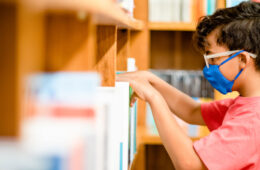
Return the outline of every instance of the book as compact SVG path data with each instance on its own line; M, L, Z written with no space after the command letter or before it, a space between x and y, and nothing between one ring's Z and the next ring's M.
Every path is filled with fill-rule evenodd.
M207 15L211 15L215 12L216 8L216 0L207 0Z
M209 131L207 127L205 126L195 125L189 124L184 121L178 117L173 113L173 115L172 115L175 119L178 124L183 130L186 134L187 136L195 138L198 137L203 137L208 135L209 133ZM149 105L147 103L146 121L146 122L148 129L149 133L153 135L159 135L154 119L152 113L152 111ZM206 98L194 98L196 101L201 102L208 102L212 101L212 99Z
M116 94L114 95L119 96L116 98L117 106L117 112L120 113L119 116L121 121L117 123L121 124L120 125L119 131L118 133L120 137L120 161L121 159L120 166L120 170L126 170L128 169L129 157L129 83L127 82L116 82L115 88L116 90Z
M81 170L85 169L102 170L105 166L105 158L104 154L105 146L105 120L104 113L98 107L95 102L96 89L100 84L100 79L97 73L81 73L59 72L61 73L37 74L28 78L27 89L27 103L29 107L24 111L29 113L22 122L21 141L22 147L36 158L50 160L46 163L53 163L55 169Z
M136 153L137 148L136 143L136 138L137 122L137 101L133 106L129 108L129 126L130 124L129 132L130 130L129 135L130 142L129 146L130 148L129 155L129 164L130 166L133 161L134 157ZM130 86L129 93L129 95L130 99L133 93L133 91L131 87Z
M242 2L247 1L249 0L226 0L226 6L227 8L235 6L241 3Z
M149 21L154 22L180 22L181 20L181 0L149 0L148 4L149 14Z
M192 2L193 4L192 0L182 0L181 3L181 21L184 22L190 22L188 23L192 22L192 9L193 5Z

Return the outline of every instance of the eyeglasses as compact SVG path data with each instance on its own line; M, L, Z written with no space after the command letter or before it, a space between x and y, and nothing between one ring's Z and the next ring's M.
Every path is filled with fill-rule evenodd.
M204 55L205 62L207 67L209 68L209 64L213 62L211 60L215 58L226 56L228 56L235 53L240 52L242 51L240 50L232 50L234 51L230 51L218 53L209 55ZM247 52L252 58L256 58L257 56L254 54Z

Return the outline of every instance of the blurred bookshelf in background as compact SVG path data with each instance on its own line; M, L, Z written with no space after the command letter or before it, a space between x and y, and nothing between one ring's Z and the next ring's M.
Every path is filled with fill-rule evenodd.
M150 70L151 72L159 77L165 81L169 84L181 91L190 96L197 101L202 103L204 102L208 102L213 101L214 97L214 89L204 77L202 71L198 71L178 70ZM196 138L202 137L207 135L209 133L208 128L204 126L192 125L185 122L179 118L177 116L173 115L176 119L179 124L183 129L189 137ZM150 134L157 135L158 135L158 132L153 118L151 109L149 105L147 104L146 124Z

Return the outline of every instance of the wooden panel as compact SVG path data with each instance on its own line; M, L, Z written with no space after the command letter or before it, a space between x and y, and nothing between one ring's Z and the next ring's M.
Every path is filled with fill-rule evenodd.
M50 11L55 12L74 11L73 12L83 11L91 13L95 18L95 22L101 25L112 25L117 26L120 28L127 28L131 29L142 30L144 25L142 21L134 19L124 12L124 10L120 8L117 4L109 0L54 0L22 0L23 3L29 6L34 9L39 10L46 10Z
M17 10L15 5L11 4L4 4L0 3L0 61L1 65L0 70L1 83L0 84L0 106L1 110L0 119L0 136L17 136L17 120L16 93L16 83L17 85L16 78L16 53L17 55L16 46L16 27L17 29L16 20L17 19L16 14Z
M177 22L179 23L169 22L150 22L148 25L149 29L152 30L157 30L174 31L195 31L196 27L195 23L185 23Z
M117 42L116 44L117 36L117 28L114 26L98 26L97 31L97 64L95 68L102 76L102 86L115 86L115 74L116 68Z
M226 0L218 0L217 3L217 8L225 8L226 6Z
M151 34L151 67L154 69L179 69L196 70L200 70L202 69L204 64L204 60L200 53L195 50L192 39L192 32L184 32L156 31L152 31Z
M44 61L45 42L44 14L40 12L36 12L29 9L25 6L19 5L18 11L17 42L17 49L18 49L16 62L17 72L17 95L18 113L17 118L20 123L23 118L24 109L25 99L25 81L28 75L44 71L44 67L45 59Z
M117 70L120 71L127 71L127 58L131 57L130 56L130 31L128 30L118 30L117 33L117 64Z
M131 41L130 46L131 52L130 56L136 59L136 63L138 70L148 70L149 68L150 59L149 52L149 46L150 36L149 31L147 26L148 18L148 0L144 0L140 1L141 0L135 0L135 4L134 17L141 20L145 23L144 29L140 32L134 31L131 32ZM138 103L138 126L143 125L145 125L146 115L146 103L143 101L139 100Z
M46 18L46 35L47 39L46 48L46 71L59 71L63 70L70 71L81 71L94 69L95 61L95 28L92 23L91 16L88 16L84 19L80 19L75 16L77 15L69 14L48 14Z
M139 19L137 20L141 20L145 23L145 27L146 27L148 19L148 0L134 0L135 7L134 10L134 18Z
M174 63L174 55L173 57L175 41L174 40L174 32L167 31L163 32L156 31L152 31L151 34L151 53L150 51L151 57L151 68L156 69L164 69L175 68L173 67Z
M11 6L11 4L15 5L15 3L19 0L0 0L1 5L2 4L6 3L4 4L10 4Z
M181 39L182 37L181 50L181 60L182 58L181 65L181 69L190 70L202 70L205 65L205 63L203 55L201 54L196 50L192 39L193 33L191 32L186 33L182 32Z
M173 170L175 169L167 152L164 147L165 146L159 145L146 145L146 169L149 170Z
M131 170L145 170L146 168L146 158L145 145L139 145L137 149L137 152L133 161L131 168Z

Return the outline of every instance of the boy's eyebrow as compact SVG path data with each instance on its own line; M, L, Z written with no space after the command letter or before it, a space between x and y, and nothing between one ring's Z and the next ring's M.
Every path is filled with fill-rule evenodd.
M206 51L205 52L206 55L214 53L213 52L208 50Z

